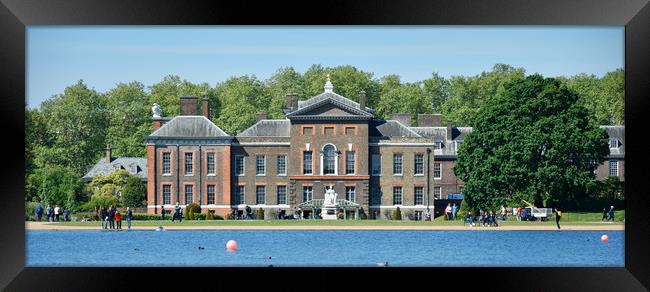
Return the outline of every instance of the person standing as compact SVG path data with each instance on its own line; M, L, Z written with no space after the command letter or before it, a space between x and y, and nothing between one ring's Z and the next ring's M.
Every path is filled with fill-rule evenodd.
M40 222L42 218L43 212L43 207L41 203L39 203L36 208L35 213L36 211L37 220Z
M608 220L608 212L606 208L603 208L602 216L601 221L605 221Z
M102 205L100 205L100 210L99 214L101 221L102 225L102 229L107 229L107 213L106 208Z
M63 210L64 217L64 221L67 221L65 222L69 221L70 209L69 211L68 207L65 207L64 212Z
M610 221L614 221L614 206L612 205L609 211L609 219Z
M161 205L161 220L165 220L165 212L164 205Z
M452 220L455 220L456 218L457 209L458 209L455 203L454 203L452 207Z
M521 207L518 207L517 210L517 221L520 222L522 218L522 214L523 210Z
M556 216L556 224L558 229L560 229L560 225L559 223L561 219L562 214L560 210L556 208L555 210Z
M56 204L54 210L54 214L55 218L54 221L59 221L60 211L61 211L59 206L57 205Z
M115 229L114 215L115 215L114 211L114 207L111 205L108 210L108 220L110 229Z
M47 219L48 223L49 222L53 221L51 219L52 213L52 209L50 205L48 205L46 209L46 212L45 212Z
M121 229L121 216L119 210L116 210L115 215L116 227L117 225L116 229Z
M128 206L125 215L127 222L127 227L129 231L131 228L132 212Z
M503 204L501 207L501 220L505 221L506 219L507 221L507 209Z

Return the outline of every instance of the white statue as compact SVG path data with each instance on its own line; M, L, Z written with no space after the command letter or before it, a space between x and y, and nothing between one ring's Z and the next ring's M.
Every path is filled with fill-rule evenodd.
M325 195L325 205L331 206L336 205L336 200L338 195L331 186L326 190Z
M152 108L151 109L153 114L153 118L161 118L162 112L162 110L160 106L156 103L154 103Z

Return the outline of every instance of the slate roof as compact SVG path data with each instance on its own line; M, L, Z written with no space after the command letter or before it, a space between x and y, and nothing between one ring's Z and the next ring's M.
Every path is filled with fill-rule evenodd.
M113 158L109 164L105 158L100 159L82 178L83 180L87 182L91 181L94 177L107 175L114 171L119 169L123 169L127 170L131 174L137 176L143 180L147 180L147 159L143 157L121 157L117 158Z
M238 137L290 137L290 120L261 120L252 126L248 128L239 134Z
M195 138L202 138L227 137L228 135L211 121L204 116L176 116L150 135L149 137L172 137Z
M409 128L423 137L431 138L435 141L445 141L446 139L447 128L445 127L409 127Z
M421 138L422 136L408 127L396 120L374 120L370 122L369 132L369 136L374 137L410 137Z

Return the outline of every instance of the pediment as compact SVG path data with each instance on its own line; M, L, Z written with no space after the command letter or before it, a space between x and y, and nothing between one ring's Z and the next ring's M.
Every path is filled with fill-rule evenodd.
M324 118L328 119L332 118L341 119L339 118L347 119L345 118L360 119L367 119L372 118L372 114L366 111L361 110L348 104L341 102L334 98L327 97L318 101L301 108L287 115L288 118Z
M349 110L336 105L332 103L328 103L312 109L303 113L304 115L323 116L353 116L358 115L358 113L354 113Z

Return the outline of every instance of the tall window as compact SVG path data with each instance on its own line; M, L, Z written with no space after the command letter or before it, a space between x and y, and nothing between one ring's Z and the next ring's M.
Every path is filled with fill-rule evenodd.
M434 198L437 199L441 199L441 187L437 186L439 187L434 187Z
M264 186L256 186L256 204L265 204L266 187Z
M257 155L256 158L256 175L265 175L265 169L266 171L265 164L265 156L263 155Z
M171 204L171 185L163 185L163 203L164 205L168 205Z
M283 186L277 186L277 196L278 204L286 204L286 186L282 185Z
M163 159L162 164L162 172L167 175L171 174L171 164L170 153L168 152L162 154Z
M327 175L328 174L336 174L336 155L334 146L330 144L327 144L323 149L323 174Z
M354 174L355 172L355 152L353 151L346 151L346 174Z
M235 193L238 204L245 204L245 186L241 186L241 185L236 187L236 193Z
M304 186L303 189L303 201L305 202L313 199L313 187L311 186Z
M207 174L210 175L215 175L215 154L212 152L208 153L207 154Z
M609 176L617 176L619 175L618 168L618 161L614 160L610 160L612 161L609 161Z
M207 185L207 204L211 205L214 204L215 204L215 185Z
M372 185L371 190L371 205L380 205L381 203L381 191L379 187L375 185Z
M304 151L303 154L303 174L312 174L312 151Z
M245 157L241 155L237 155L239 156L235 156L235 174L238 176L243 176L245 172Z
M401 175L403 172L403 163L402 158L403 158L402 154L394 154L393 157L393 174L397 175Z
M402 205L402 187L393 187L393 205Z
M381 156L378 154L373 154L371 159L372 169L372 175L377 176L381 175Z
M346 194L346 200L350 201L355 202L356 194L356 188L353 186L346 186L345 192Z
M192 203L193 201L193 185L185 185L185 203L186 205Z
M286 162L287 156L285 155L280 155L278 156L277 157L277 174L280 175L286 175L287 173Z
M435 179L440 179L441 177L441 164L439 163L434 163L434 167L433 174Z
M193 175L193 153L185 153L185 175Z
M423 205L423 187L415 187L414 190L414 204L417 205Z
M423 154L416 154L414 158L414 174L417 175L423 175L424 173L424 166L423 168L424 163Z

